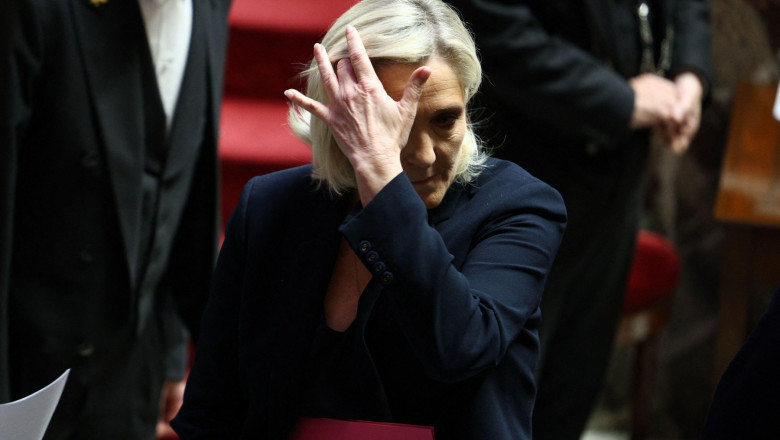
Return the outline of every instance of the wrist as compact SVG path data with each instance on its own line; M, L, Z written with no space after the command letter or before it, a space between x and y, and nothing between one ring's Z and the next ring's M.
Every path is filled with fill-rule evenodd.
M689 94L694 94L697 99L701 100L705 93L706 83L702 77L692 71L684 71L675 76L674 79L675 84Z
M355 176L358 194L363 205L366 206L386 185L403 171L399 157L392 161L381 161L354 167Z

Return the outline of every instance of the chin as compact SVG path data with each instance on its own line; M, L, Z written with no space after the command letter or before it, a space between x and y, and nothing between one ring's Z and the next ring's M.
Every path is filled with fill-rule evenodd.
M441 202L443 198L443 194L430 194L427 196L420 196L427 209L432 209L438 206Z

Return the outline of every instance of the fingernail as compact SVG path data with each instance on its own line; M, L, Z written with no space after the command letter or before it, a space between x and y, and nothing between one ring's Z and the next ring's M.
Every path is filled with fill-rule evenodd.
M285 97L292 100L293 94L292 90L288 89L289 90L285 90L284 93Z

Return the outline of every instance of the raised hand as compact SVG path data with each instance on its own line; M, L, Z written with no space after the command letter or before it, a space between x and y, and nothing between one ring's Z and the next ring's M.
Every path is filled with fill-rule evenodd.
M327 104L313 100L295 90L288 90L284 93L290 102L301 107L328 124L340 148L354 168L361 202L365 205L391 180L403 170L400 161L400 153L406 144L414 121L418 103L425 83L431 74L430 68L423 66L416 69L410 76L400 101L395 101L389 96L378 78L356 29L351 26L346 26L346 35L349 57L339 60L335 73L325 48L317 43L314 48L314 56L329 100Z

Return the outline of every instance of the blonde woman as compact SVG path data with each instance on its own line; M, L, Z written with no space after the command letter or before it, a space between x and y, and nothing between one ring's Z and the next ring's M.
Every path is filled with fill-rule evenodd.
M246 438L285 439L300 417L372 420L434 426L437 439L531 439L530 421L535 393L533 373L538 359L539 297L565 227L565 211L559 194L512 163L486 158L468 120L468 103L480 83L481 71L472 40L455 11L439 0L365 0L339 18L315 50L306 95L294 90L284 92L292 105L289 122L297 134L312 145L314 164L259 177L249 182L231 218L215 276L216 281L182 408L173 425L182 439Z

